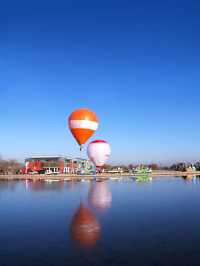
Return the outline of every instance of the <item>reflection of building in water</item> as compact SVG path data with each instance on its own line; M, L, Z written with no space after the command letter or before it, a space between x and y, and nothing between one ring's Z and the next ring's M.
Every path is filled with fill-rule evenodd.
M194 175L186 175L188 176L183 176L183 180L184 179L188 181L195 181L196 180L196 176Z
M100 237L100 232L101 230L100 225L97 219L93 213L81 203L79 208L76 212L72 220L71 227L71 236L74 241L79 244L83 246L91 246L95 245L97 241Z
M58 190L62 190L64 187L64 183L63 181L53 182L48 182L42 181L36 180L38 181L26 181L29 183L26 183L26 189L29 189L35 191L43 191L47 190L49 191Z
M191 175L187 175L186 180L193 180L193 177L195 176Z
M9 181L4 181L0 182L0 200L1 198L1 197L4 191L14 191L16 186L17 186L18 183L17 182Z
M4 181L0 182L0 192L4 190L14 190L18 183L17 182L9 181Z
M104 210L105 209L109 208L111 204L112 200L112 195L110 190L106 183L107 182L97 182L93 184L92 183L89 193L89 201L92 206L98 209Z
M25 173L32 172L38 172L57 173L75 173L81 168L86 168L90 167L91 163L90 161L85 159L79 158L72 158L61 156L34 156L36 157L32 157L25 159L25 165L26 165L25 169Z

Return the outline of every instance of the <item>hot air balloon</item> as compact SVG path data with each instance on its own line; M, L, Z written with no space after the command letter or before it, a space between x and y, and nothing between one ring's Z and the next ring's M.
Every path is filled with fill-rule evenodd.
M92 136L97 129L99 124L98 119L95 113L92 111L88 109L84 108L80 109L78 109L71 113L70 117L69 115L68 123L69 129L70 129L72 134L75 138L77 142L80 146L80 150L82 147L82 145L86 143L88 139Z
M106 183L107 182L95 182L95 183L91 185L91 187L89 191L89 196L88 196L90 204L94 207L99 210L104 210L110 207L112 200L112 196L111 192Z
M71 227L71 236L74 241L79 244L83 246L91 246L95 245L97 241L100 237L100 232L101 230L100 225L94 214L87 208L81 203L79 208L75 214L72 220Z
M93 162L96 167L102 167L108 159L110 157L111 151L110 146L106 141L102 140L94 140L96 141L92 141L88 146L87 152L89 159Z

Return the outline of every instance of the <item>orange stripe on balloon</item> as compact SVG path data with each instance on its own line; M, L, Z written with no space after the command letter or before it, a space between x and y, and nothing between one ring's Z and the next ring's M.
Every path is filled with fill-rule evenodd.
M88 109L84 108L80 109L78 109L73 112L72 113L69 118L69 120L87 120L91 121L98 122L98 119L95 113L92 111Z
M73 135L77 141L79 145L83 145L94 133L94 130L88 129L72 128L71 131Z

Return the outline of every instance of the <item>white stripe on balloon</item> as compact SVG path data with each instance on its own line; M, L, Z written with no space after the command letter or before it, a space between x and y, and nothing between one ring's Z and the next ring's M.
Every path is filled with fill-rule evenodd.
M95 130L93 131L97 130L98 126L98 123L93 121L85 120L70 120L69 123L70 128L73 129L77 128L82 129L86 129Z

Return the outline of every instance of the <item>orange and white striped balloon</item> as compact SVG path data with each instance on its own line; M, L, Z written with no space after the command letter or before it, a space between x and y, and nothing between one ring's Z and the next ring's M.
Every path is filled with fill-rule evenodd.
M98 119L95 113L89 109L83 108L82 109L78 109L71 113L70 117L69 115L68 125L71 132L74 137L80 146L84 144L94 133L97 129L99 124Z

